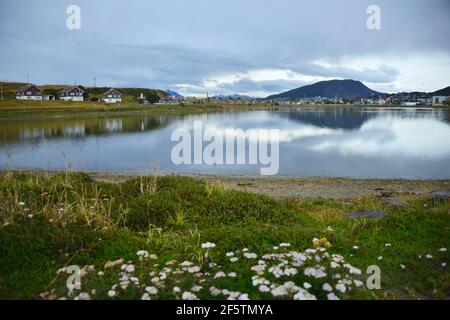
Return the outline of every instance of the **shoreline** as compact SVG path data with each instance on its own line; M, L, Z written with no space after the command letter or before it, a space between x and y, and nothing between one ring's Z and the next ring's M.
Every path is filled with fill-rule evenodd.
M113 183L121 183L133 179L145 176L173 176L188 177L204 181L212 185L216 185L228 190L242 191L264 195L279 199L332 199L337 200L354 199L364 197L388 198L395 197L414 197L425 196L432 192L450 192L450 179L425 179L421 180L405 179L382 179L360 178L318 177L263 176L252 175L198 174L163 172L153 173L134 172L130 173L69 171L68 173L85 173L98 182ZM10 173L20 173L43 176L48 175L55 175L68 172L55 170L50 171L44 170L22 170L0 170L0 177Z
M52 102L30 101L20 102L20 106L17 101L0 101L0 121L11 121L27 119L53 119L105 117L112 116L129 116L146 114L153 115L184 115L215 112L242 111L275 110L295 108L302 109L326 109L331 108L354 109L365 109L426 110L449 110L450 107L442 106L435 107L431 106L404 107L397 105L354 105L334 104L320 105L308 104L302 105L290 104L274 105L266 103L251 105L213 104L171 105L140 105L133 103L125 103L120 105L102 104L87 102L75 103L77 102L61 103L60 101Z

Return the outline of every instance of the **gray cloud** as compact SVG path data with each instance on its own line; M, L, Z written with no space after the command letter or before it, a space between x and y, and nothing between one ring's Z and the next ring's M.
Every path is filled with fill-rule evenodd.
M354 78L386 88L415 85L417 80L403 76L406 66L402 69L391 62L408 56L423 57L435 52L447 60L450 50L450 3L445 0L432 0L428 1L348 0L344 1L320 0L308 3L292 0L243 1L175 0L134 1L104 0L73 0L51 1L5 0L0 2L0 79L24 81L28 72L32 81L38 83L81 83L89 85L96 76L99 85L140 86L159 88L175 88L181 84L191 84L192 93L205 93L204 80L261 69L279 69L290 70L303 76L330 78ZM277 92L308 83L305 79L244 79L231 83L218 83L211 93ZM356 57L369 56L379 57L382 62L375 66L356 67L338 64L326 67L312 63L318 59L338 60L344 56ZM366 8L375 2L382 10L382 30L372 32L366 28ZM66 9L69 4L78 4L82 11L82 30L70 31L65 26L67 16ZM436 81L436 85L444 85L443 81ZM417 83L418 88L427 84Z

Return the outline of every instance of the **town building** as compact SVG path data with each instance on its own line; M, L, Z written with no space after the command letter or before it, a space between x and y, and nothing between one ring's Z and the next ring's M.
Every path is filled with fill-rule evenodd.
M433 106L442 105L447 98L449 97L445 96L433 96L432 99L432 104Z
M16 91L16 99L21 100L43 100L43 90L37 86L32 84L28 84L28 85L21 88Z
M60 100L69 101L84 101L84 95L85 91L80 88L81 87L75 86L74 87L67 89L63 90L59 92Z
M117 90L112 88L110 89L102 95L102 101L106 102L107 103L121 103L122 101L122 94Z

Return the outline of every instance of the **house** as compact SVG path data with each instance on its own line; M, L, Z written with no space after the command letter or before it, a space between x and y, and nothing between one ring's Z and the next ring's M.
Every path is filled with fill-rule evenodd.
M16 91L16 99L21 100L43 100L43 90L38 87L37 86L32 84L28 84L28 85L21 88Z
M447 98L447 96L433 96L432 99L432 105L434 106L438 105L442 105L443 103Z
M75 86L74 87L67 89L63 90L59 92L60 100L69 101L83 101L84 99L83 94L84 96L85 91L80 88L81 87Z
M443 102L444 105L449 106L450 106L450 97L447 97Z
M418 102L404 101L406 102L403 102L402 101L401 106L412 107L419 105L419 102Z
M117 90L112 88L110 89L102 95L102 101L106 102L107 103L121 103L122 101L122 94Z

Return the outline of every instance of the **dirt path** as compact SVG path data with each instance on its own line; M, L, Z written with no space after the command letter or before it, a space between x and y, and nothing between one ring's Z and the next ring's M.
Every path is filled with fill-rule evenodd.
M421 181L411 180L365 180L330 178L247 178L243 177L239 178L235 177L233 178L222 177L218 178L210 178L207 180L221 185L227 188L254 192L279 198L298 198L302 199L313 198L344 199L356 198L369 195L386 197L404 195L416 195L427 194L433 191L450 191L450 180L444 180Z
M264 177L230 176L196 175L192 177L204 179L210 183L222 186L228 189L240 190L244 191L253 192L278 198L286 198L307 199L316 198L339 199L347 199L356 198L364 196L371 196L392 197L405 195L424 195L434 191L450 191L450 180L385 180L363 179L331 178L301 178L279 177ZM106 174L92 174L95 179L103 181L113 182L124 181L134 176L130 175Z
M295 178L278 176L274 177L244 176L232 175L182 175L205 180L209 183L221 186L227 189L244 191L257 193L277 198L298 199L348 199L357 198L365 196L388 197L417 196L426 195L431 192L450 192L450 180L435 180L367 179L332 178ZM100 181L114 183L120 183L139 176L139 174L101 173L89 173L95 180ZM57 172L16 170L16 172L26 172L36 174L55 174ZM0 171L0 175L7 173Z

